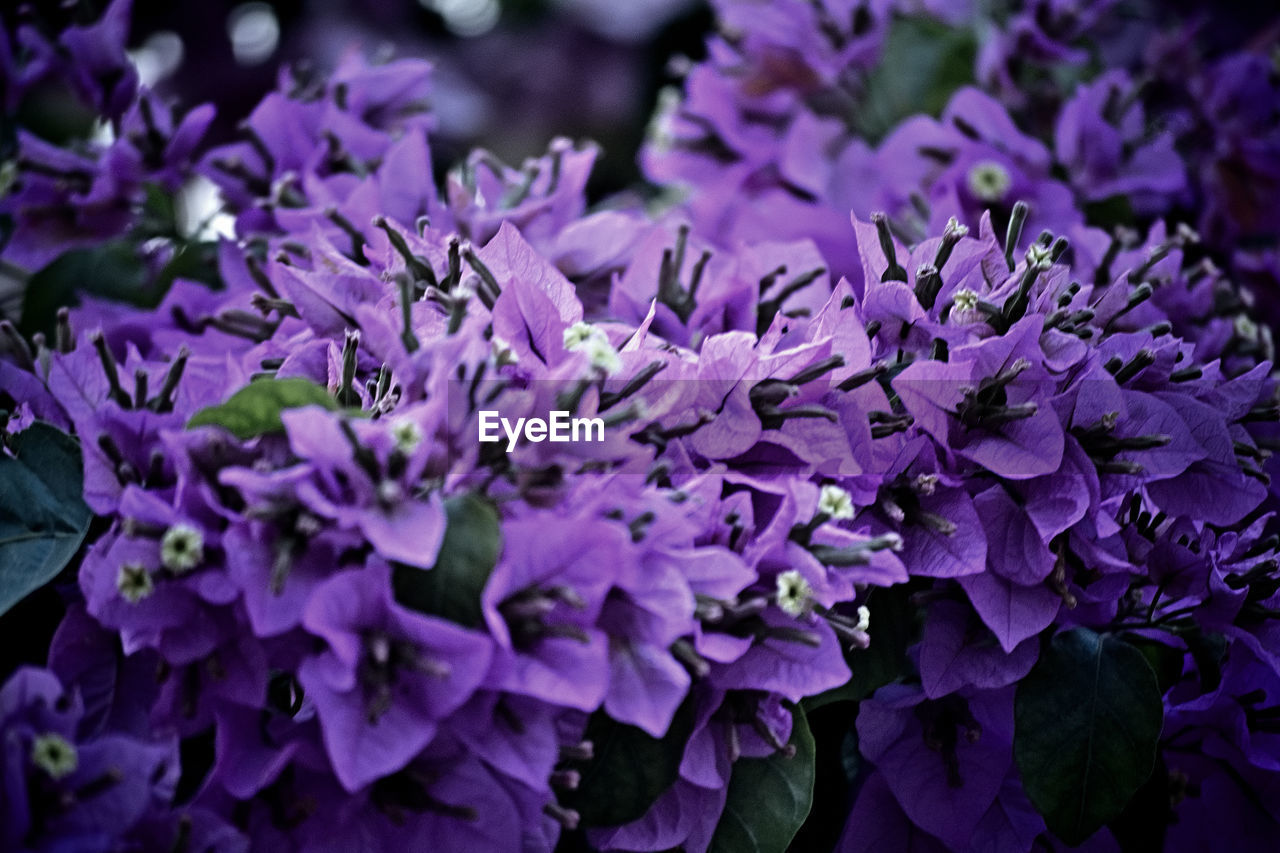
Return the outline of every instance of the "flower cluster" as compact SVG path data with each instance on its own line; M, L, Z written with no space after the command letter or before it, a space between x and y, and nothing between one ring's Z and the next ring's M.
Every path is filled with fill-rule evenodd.
M8 34L0 38L0 72L7 77L5 112L9 115L56 83L69 87L79 101L100 119L92 139L80 139L64 148L23 127L18 128L14 157L3 179L5 191L0 201L0 217L11 218L14 228L5 251L7 261L32 271L44 266L72 247L91 247L120 238L133 228L139 242L155 237L178 236L165 232L166 223L138 215L149 202L174 206L173 197L193 174L191 161L214 117L213 107L206 104L179 115L152 91L139 87L137 74L124 49L131 3L116 0L96 23L66 28L55 38L43 34L38 21L19 24L10 45ZM154 264L163 264L166 253L153 247Z
M957 63L977 49L974 73L988 88L957 87L937 118L903 113L901 122L885 126L883 114L893 109L865 96L877 73L908 78L894 84L911 92L913 72L894 63L917 65L914 40L876 64L885 46L887 3L796 2L787 26L777 26L750 0L717 1L726 28L709 46L710 58L687 71L683 96L671 95L660 109L643 160L652 179L689 188L688 209L700 228L728 243L783 235L813 237L839 273L853 274L857 267L845 233L849 210L864 218L885 211L897 232L914 242L941 231L951 216L973 229L988 209L1001 227L1016 201L1028 203L1033 233L1047 227L1077 241L1100 239L1073 233L1087 224L1144 231L1161 218L1174 217L1196 227L1214 256L1235 276L1254 283L1268 313L1273 302L1277 166L1280 162L1280 124L1274 110L1280 91L1270 42L1226 56L1202 56L1189 25L1156 15L1137 17L1131 27L1113 33L1116 1L1018 4L1006 19L965 18L966 28L946 30ZM1102 56L1106 72L1089 79L1084 66ZM797 27L814 43L793 49ZM1129 58L1133 45L1149 43L1149 50ZM836 25L851 19L859 37ZM831 58L834 45L851 48Z
M208 809L171 807L180 772L177 740L173 737L163 744L118 730L120 722L129 718L145 722L128 703L139 698L133 694L112 707L108 691L88 695L67 691L53 671L25 667L12 675L0 690L0 731L4 739L3 810L4 820L0 834L6 848L14 851L152 849L248 850L246 842L237 832ZM60 637L79 634L71 643L101 629L72 619L61 628Z
M1280 421L1268 336L1239 297L1230 238L1254 226L1209 178L1230 147L1184 159L1179 131L1150 132L1145 102L1123 70L1086 82L1062 103L1051 145L1021 130L1006 105L975 87L957 90L938 118L911 117L873 145L837 116L882 56L893 19L889 2L720 2L725 31L660 118L646 160L656 178L688 184L686 201L670 210L588 209L584 188L597 151L561 140L517 169L477 151L437 187L431 174L428 64L348 59L328 76L287 73L243 124L244 140L197 154L202 112L167 122L144 91L122 110L124 132L85 173L167 188L196 173L221 187L238 238L216 244L216 288L179 278L152 310L87 299L59 315L57 339L30 346L6 324L1 396L23 406L9 433L40 417L79 437L85 502L100 519L76 572L77 591L46 671L19 671L0 695L7 761L6 827L21 850L73 842L91 826L114 842L242 849L622 850L725 849L745 813L742 774L767 765L784 776L814 757L808 719L841 708L848 776L840 849L1028 850L1050 836L1107 848L1126 832L1116 809L1092 825L1061 821L1029 756L1057 721L1026 729L1069 637L1088 637L1107 666L1133 663L1163 725L1152 732L1153 834L1178 821L1169 849L1193 849L1219 836L1218 814L1238 814L1242 847L1277 831L1280 576L1269 473ZM601 442L477 442L481 411L540 417L555 409L603 422ZM4 255L69 246L43 229L37 193L81 191L24 154L7 208L22 235ZM1073 43L1107 3L1016 18L1014 43L1036 42L1045 61L1078 62ZM1244 116L1202 97L1187 100L1247 150L1252 171L1274 169L1275 114ZM1225 102L1255 81L1226 60L1195 78ZM1100 228L1098 206L1119 196L1141 228ZM129 231L142 213L133 202L93 241ZM1190 202L1203 212L1201 233L1163 218ZM178 787L175 738L193 747Z

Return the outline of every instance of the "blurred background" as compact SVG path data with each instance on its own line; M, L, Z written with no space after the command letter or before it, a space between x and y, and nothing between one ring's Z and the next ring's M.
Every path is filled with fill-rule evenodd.
M279 66L308 61L331 67L344 52L356 48L429 58L436 66L433 107L439 126L432 140L442 169L456 162L474 145L483 145L511 164L542 153L555 135L594 139L604 148L590 188L594 198L636 182L635 154L661 85L669 81L668 68L675 57L699 58L713 17L703 0L279 0L175 2L168 0L134 0L134 23L129 42L145 83L188 104L216 103L221 121L213 131L218 141L233 134L235 117L245 116L274 83Z

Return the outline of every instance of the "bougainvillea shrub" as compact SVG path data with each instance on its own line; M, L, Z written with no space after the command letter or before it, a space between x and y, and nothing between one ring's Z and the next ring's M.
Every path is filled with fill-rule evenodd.
M207 141L213 108L167 101L141 85L125 50L131 5L116 0L96 17L78 6L6 13L0 60L5 124L0 265L21 296L20 312L0 324L0 606L15 637L30 595L57 595L59 621L26 635L52 639L0 687L0 836L5 850L1015 851L1268 850L1280 836L1280 544L1271 479L1280 426L1270 327L1280 287L1280 29L1224 44L1210 10L1176 14L1114 2L1036 2L983 11L890 0L717 0L718 31L659 102L642 155L647 191L599 201L586 195L597 147L561 138L518 167L479 149L456 165L432 161L432 67L420 57L373 60L356 47L334 68L288 68L228 143ZM31 103L54 93L99 118L93 135L55 143L23 122ZM184 187L216 185L230 237L183 218Z

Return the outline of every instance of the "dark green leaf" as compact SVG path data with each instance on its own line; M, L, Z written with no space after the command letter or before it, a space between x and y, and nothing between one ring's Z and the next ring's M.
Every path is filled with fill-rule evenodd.
M0 615L55 577L73 558L86 533L93 514L82 500L82 470L79 446L75 440L48 424L36 423L14 437L11 442L12 456L0 454Z
M216 263L217 244L210 242L192 242L177 246L172 257L159 273L153 291L162 295L166 293L177 279L182 279L201 282L211 286L219 284Z
M805 699L803 705L809 712L833 702L844 701L860 701L868 697L877 689L896 680L909 670L906 650L912 639L914 620L908 598L910 593L907 583L895 586L874 589L868 597L867 605L871 612L870 644L868 648L849 651L845 656L851 672L851 680L844 685Z
M1035 667L1018 686L1015 702L1014 756L1029 798L1044 817L1049 828L1065 842L1076 846L1123 812L1127 803L1151 775L1162 725L1163 708L1157 678L1141 651L1117 638L1097 634L1083 627L1058 634L1045 646Z
M1222 663L1226 655L1227 645L1225 637L1219 633L1205 633L1197 627L1181 634L1189 649L1197 668L1202 693L1209 693L1218 688L1222 678Z
M903 119L921 113L938 116L956 89L972 81L977 47L974 37L970 31L923 18L896 19L889 33L883 59L866 80L866 94L850 118L855 130L873 144L877 142Z
M330 410L336 410L339 406L327 391L309 380L301 378L273 379L267 378L255 381L235 393L225 403L199 410L188 423L189 428L213 425L222 427L241 440L283 430L281 411L316 404Z
M1141 651L1155 675L1162 695L1181 680L1185 655L1184 651L1156 640L1136 634L1125 634L1123 640Z
M178 214L174 195L158 183L147 183L144 189L145 196L138 218L137 228L142 236L170 238L178 236Z
M584 738L593 744L594 758L583 768L580 788L565 797L565 804L579 813L582 825L592 827L616 826L630 822L644 815L654 801L674 783L693 724L693 708L687 700L677 712L666 734L658 740L637 727L617 722L601 711L592 716Z
M58 309L80 304L82 296L88 295L147 308L156 308L177 279L188 279L212 285L218 282L216 259L217 244L212 242L177 242L167 263L153 277L133 244L126 242L112 242L89 248L71 249L31 275L23 295L20 329L29 336L39 331L52 338Z
M797 751L791 758L778 754L763 758L741 759L734 764L728 788L725 807L709 847L710 853L784 853L809 813L813 798L815 757L815 747L803 709L796 707L791 742Z
M1119 226L1132 227L1137 223L1137 217L1128 196L1123 194L1118 194L1096 201L1090 202L1084 205L1084 210L1087 221L1093 226L1105 229L1109 231Z
M498 559L502 546L501 530L497 513L489 503L475 495L467 494L449 498L445 502L447 526L435 566L427 571L409 566L396 565L393 577L394 596L400 603L419 612L437 615L468 627L477 627L483 624L481 594Z
M164 295L157 290L147 289L147 269L133 246L123 243L107 243L93 248L74 249L64 253L30 277L24 294L20 329L29 336L41 331L52 340L58 308L78 305L81 295L91 295L153 308Z

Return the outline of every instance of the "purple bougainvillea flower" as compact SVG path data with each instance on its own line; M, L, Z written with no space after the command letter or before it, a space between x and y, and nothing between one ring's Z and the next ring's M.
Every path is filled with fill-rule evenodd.
M1276 283L1274 81L1262 41L1243 55L1183 27L1176 9L1156 22L1107 15L1113 0L1064 0L976 10L929 2L720 0L705 59L681 65L681 89L665 93L640 160L654 192L599 200L587 190L598 149L560 139L516 168L476 150L438 184L430 64L342 55L332 72L288 68L231 139L203 150L211 109L173 107L139 86L125 55L128 3L67 29L73 10L29 9L0 43L6 117L16 124L14 162L1 168L5 280L33 282L21 328L0 323L0 462L20 466L37 418L75 434L83 460L83 498L95 515L48 659L56 675L22 669L0 693L5 750L0 842L16 849L549 850L582 842L603 850L703 850L742 810L743 777L766 767L808 779L804 716L811 713L821 768L841 749L851 797L839 850L1019 850L1058 845L1013 759L1013 700L1051 633L1070 627L1141 645L1159 665L1165 726L1155 767L1169 778L1173 846L1205 843L1213 809L1236 820L1243 845L1275 828L1280 745L1271 731L1280 694L1274 449L1280 446L1267 291ZM38 318L56 257L78 249L139 250L150 309L83 293L73 309ZM630 793L596 772L616 744L589 733L612 726L676 778L607 828L590 807ZM25 124L31 94L61 87L96 109L103 133L59 147ZM195 175L215 184L236 235L213 243L156 218ZM601 422L602 441L478 440L490 412L526 423L554 411ZM974 54L974 85L903 99L884 95ZM1119 825L1086 841L1087 850L1118 850Z
M397 451L389 437L382 447L369 447L364 440L375 434L388 437L387 429L367 430L348 425L317 407L289 411L282 415L294 452L311 463L314 477L297 485L296 492L308 509L322 519L334 521L342 528L360 530L385 558L426 568L433 564L444 534L444 510L438 493L421 500L413 494L412 477L419 472L405 461L403 451ZM394 453L400 453L399 464L393 462Z
M486 621L498 644L492 684L509 692L535 697L563 707L591 710L603 701L609 688L609 643L603 632L594 625L611 587L621 578L638 570L626 557L625 536L615 525L599 522L578 525L583 537L565 538L550 518L535 517L509 524L503 531L508 541L520 544L507 550L494 569L482 595Z
M179 775L177 740L152 740L111 732L87 736L77 732L85 709L75 693L65 691L57 676L46 670L24 667L13 674L0 690L0 728L5 746L0 788L4 793L0 837L10 849L20 850L110 849L144 844L147 838L162 838L170 844L179 834L180 817L167 811ZM204 814L200 818L201 835L211 851L244 851L246 840L214 815Z
M950 847L964 847L980 819L995 800L1012 761L1009 739L1012 732L1012 690L981 693L969 699L954 695L935 703L906 688L898 690L888 689L860 708L858 726L861 753L874 763L902 810L921 828L943 840Z
M300 683L315 705L334 772L347 790L356 791L374 780L404 767L436 734L440 721L461 706L486 676L492 648L489 639L445 621L404 610L391 599L389 571L377 566L337 574L316 591L302 618L307 630L323 640L328 648L304 661L297 672Z

